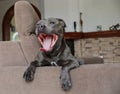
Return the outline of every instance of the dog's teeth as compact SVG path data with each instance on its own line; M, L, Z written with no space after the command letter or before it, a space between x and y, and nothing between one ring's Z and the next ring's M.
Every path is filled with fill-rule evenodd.
M43 43L40 37L38 37L39 42L40 40L41 45L43 45Z

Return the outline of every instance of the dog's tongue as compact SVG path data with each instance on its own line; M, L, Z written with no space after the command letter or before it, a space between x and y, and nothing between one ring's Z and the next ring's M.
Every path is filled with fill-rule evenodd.
M47 51L51 50L52 41L52 37L50 36L48 36L44 39L42 47L43 45L43 48L39 49L43 51Z
M49 50L51 47L52 38L48 36L44 39L44 41L43 48L47 50Z
M40 48L40 50L46 52L51 51L58 39L58 36L54 34L52 35L47 35L42 33L42 35L41 33L38 37L39 42L40 41L42 48Z

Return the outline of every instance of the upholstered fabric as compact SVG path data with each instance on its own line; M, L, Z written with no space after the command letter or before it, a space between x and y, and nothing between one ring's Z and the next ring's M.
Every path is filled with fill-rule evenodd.
M86 64L103 64L104 62L103 58L101 57L89 57L91 56L87 57L88 56L84 57L81 57L81 58L85 63Z
M0 67L0 94L120 94L120 64L94 64L90 65L83 65L80 67L71 71L72 81L73 85L70 91L66 92L64 92L61 88L59 77L60 73L60 67L42 67L37 69L36 72L34 81L33 81L29 83L24 81L24 80L22 77L23 73L27 67L18 66L8 67Z
M35 30L36 24L39 19L39 18L32 6L31 6L29 2L25 1L19 1L15 3L15 7L14 9L15 13L15 17L16 29L20 37L21 46L24 52L26 58L28 62L30 62L34 60L35 56L36 56L40 46L35 35L30 35L30 32L35 32Z
M6 41L2 42L1 40L0 45L0 66L18 66L18 65L22 66L27 65L27 62L22 50L20 46L19 42L14 42Z

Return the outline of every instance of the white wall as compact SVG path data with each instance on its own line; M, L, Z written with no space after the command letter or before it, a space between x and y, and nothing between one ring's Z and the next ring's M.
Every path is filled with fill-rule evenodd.
M98 25L102 25L102 29L104 30L108 30L111 25L116 25L114 24L120 23L120 0L44 0L45 8L45 18L52 17L59 17L65 20L66 23L68 27L66 30L67 31L73 31L73 21L77 21L78 26L79 26L79 13L81 12L84 14L82 15L83 21L83 31L85 32L96 31L96 26ZM77 31L81 30L79 28L79 27L77 27Z
M102 29L104 30L108 30L111 25L116 25L114 24L120 23L120 0L80 0L79 4L80 6L80 10L83 14L84 32L85 30L85 32L88 31L96 31L96 26L98 25L102 25Z
M45 18L53 17L57 18L61 18L66 22L67 26L66 31L70 31L69 32L74 30L73 27L73 22L76 21L77 21L78 24L79 18L79 14L78 9L79 11L78 4L78 0L44 0L45 7L44 5L45 9ZM78 32L79 31L79 27L77 27Z

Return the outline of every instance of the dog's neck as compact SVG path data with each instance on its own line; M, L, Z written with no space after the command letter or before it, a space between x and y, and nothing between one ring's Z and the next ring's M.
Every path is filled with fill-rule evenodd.
M61 44L59 48L57 49L52 49L54 50L48 53L43 53L44 55L50 58L57 57L58 57L62 54L66 47L66 43L64 39L64 37L61 42Z

